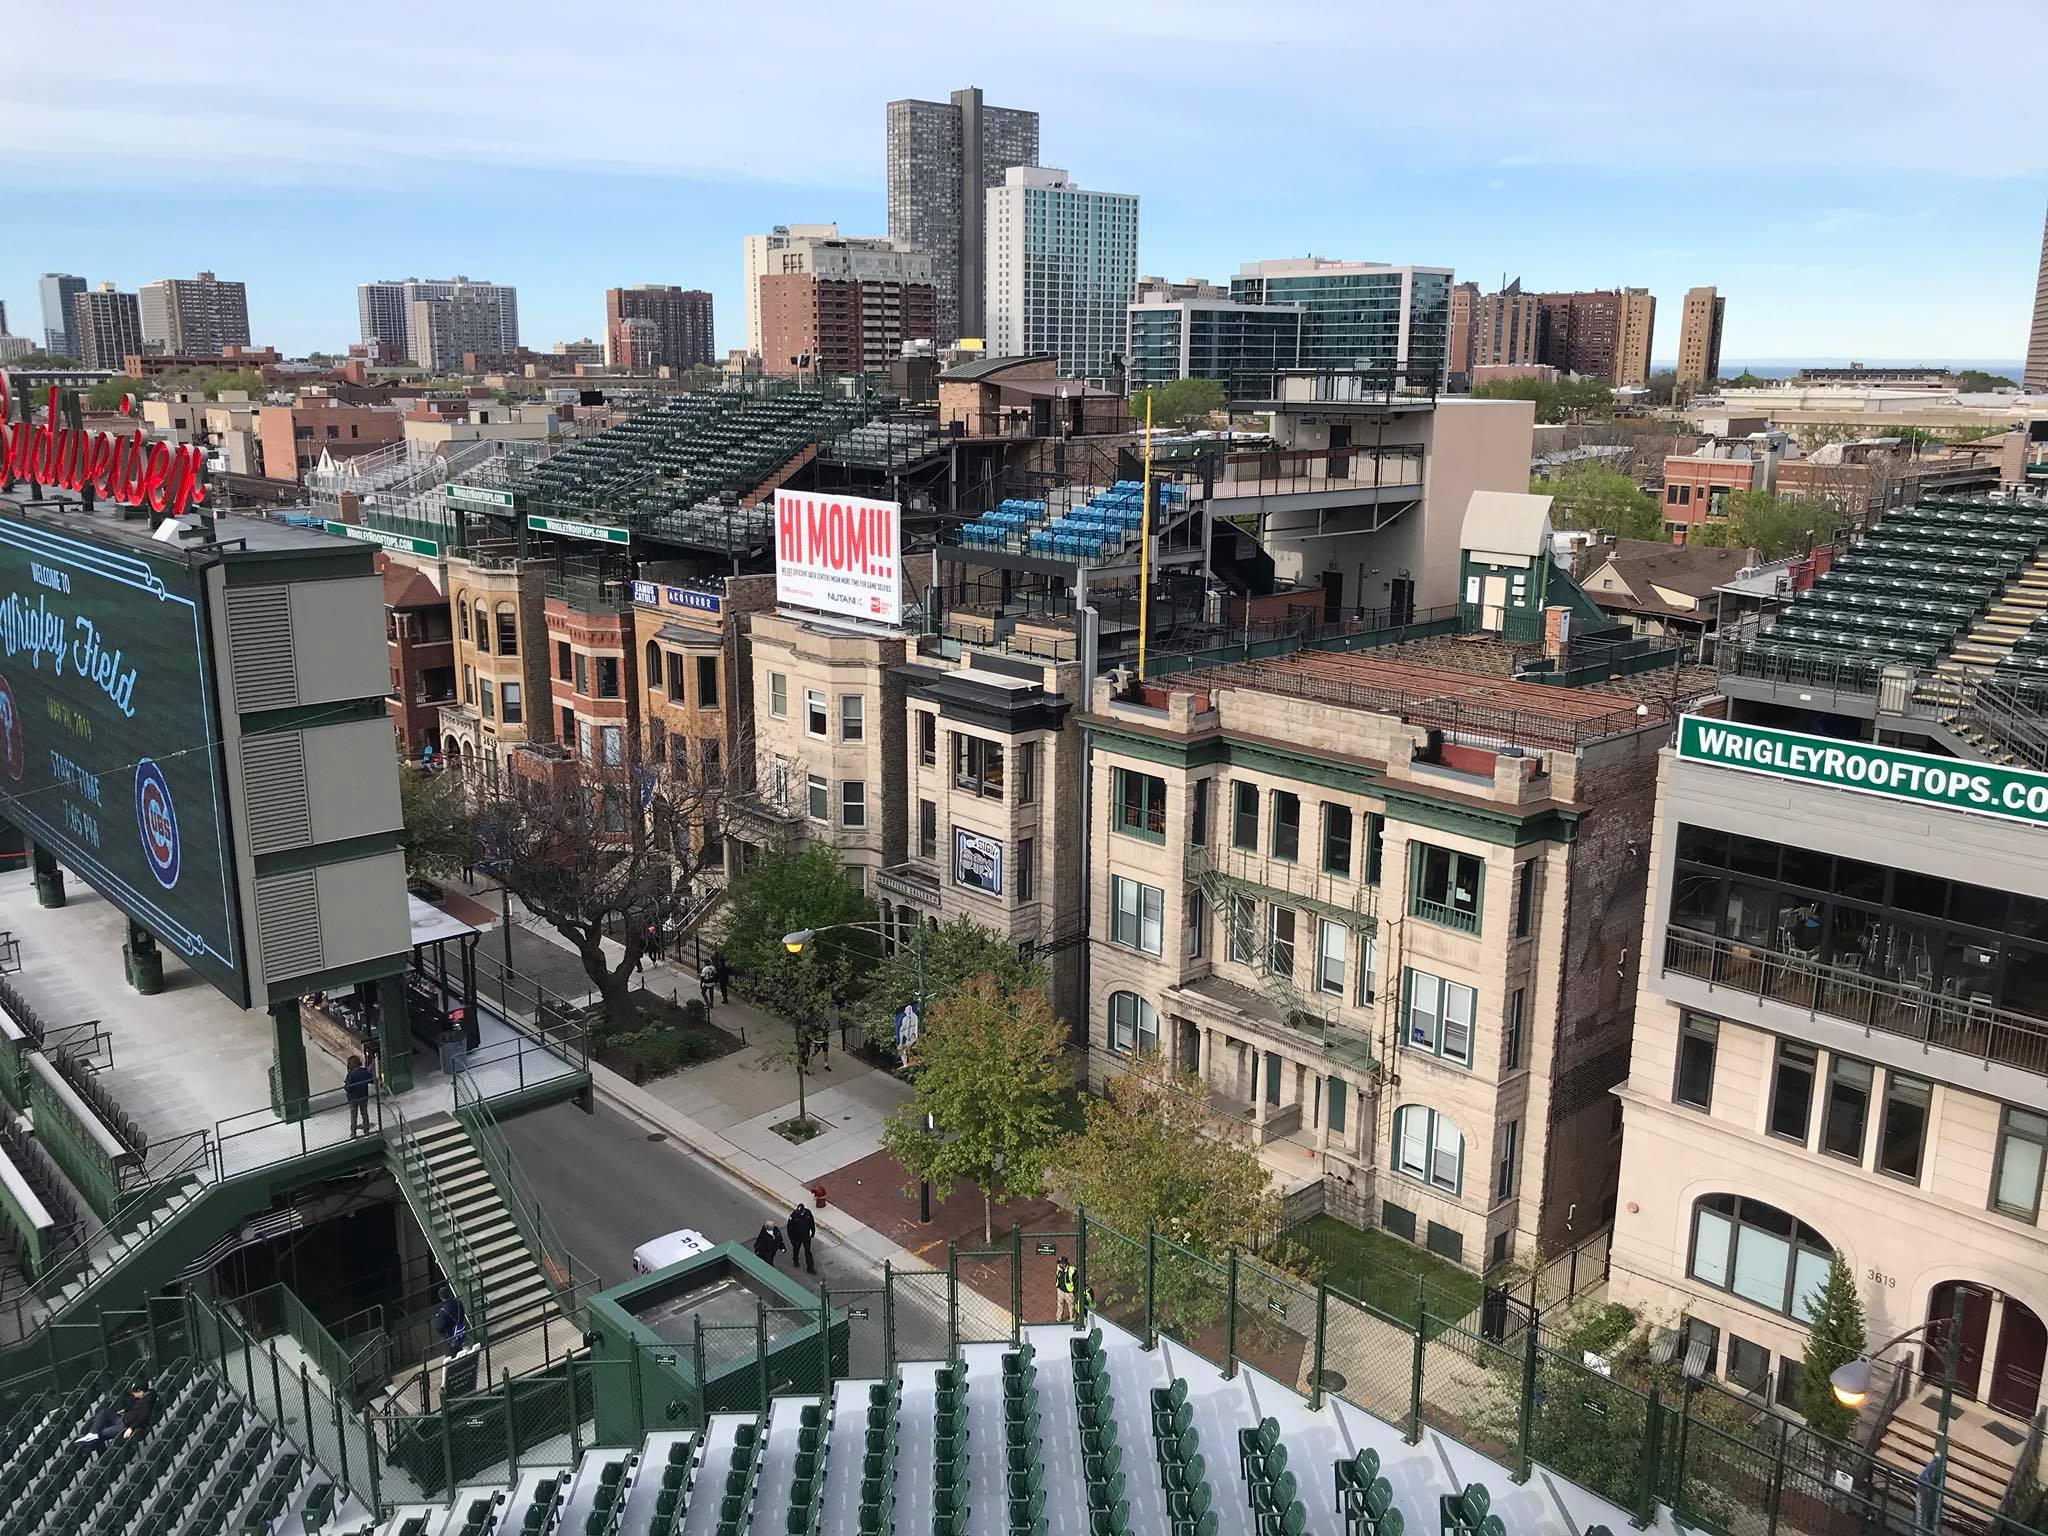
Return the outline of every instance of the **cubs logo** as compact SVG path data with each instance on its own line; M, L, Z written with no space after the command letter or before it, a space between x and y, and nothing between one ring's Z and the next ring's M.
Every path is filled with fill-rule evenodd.
M11 780L20 780L25 767L25 753L23 727L17 702L6 679L0 676L0 766Z
M180 871L180 840L171 791L164 773L152 760L145 758L137 762L135 781L135 807L140 841L152 874L166 891L176 886Z

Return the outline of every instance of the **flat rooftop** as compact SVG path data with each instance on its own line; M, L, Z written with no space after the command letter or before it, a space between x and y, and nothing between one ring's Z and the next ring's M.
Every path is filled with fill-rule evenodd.
M1235 663L1168 676L1157 684L1174 691L1202 691L1219 686L1253 689L1397 716L1412 724L1500 737L1528 747L1570 749L1668 722L1690 700L1715 691L1712 669L1681 668L1675 693L1671 668L1590 686L1572 687L1515 680L1512 663L1531 649L1476 635L1408 641L1358 652L1304 650L1269 659Z

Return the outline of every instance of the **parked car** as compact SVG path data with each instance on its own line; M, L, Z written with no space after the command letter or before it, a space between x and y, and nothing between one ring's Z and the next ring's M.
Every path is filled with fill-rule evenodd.
M635 1273L647 1274L710 1251L714 1245L700 1233L691 1229L681 1229L651 1240L637 1247L632 1257L632 1267Z

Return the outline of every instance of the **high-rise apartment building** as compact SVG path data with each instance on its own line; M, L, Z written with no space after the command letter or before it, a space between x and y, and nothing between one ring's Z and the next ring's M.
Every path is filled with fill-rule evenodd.
M936 295L930 282L909 283L887 278L820 277L806 272L768 274L759 280L763 338L760 367L767 374L793 375L799 371L796 359L805 358L816 376L884 371L891 360L902 356L906 340L931 339L936 328Z
M1711 285L1688 289L1683 302L1676 381L1680 387L1711 385L1719 376L1725 301Z
M403 356L425 365L416 349L423 339L415 334L415 305L421 301L441 301L459 295L482 299L497 315L496 335L487 343L458 349L482 352L515 352L519 346L516 288L456 276L448 280L385 280L358 285L361 338L365 343L377 341L385 362ZM459 327L450 322L443 322L444 335Z
M1622 305L1619 290L1568 291L1536 294L1542 313L1542 339L1539 356L1535 360L1569 374L1605 380L1614 376L1622 326Z
M1276 372L1296 366L1300 347L1303 312L1300 306L1241 303L1222 296L1174 296L1179 290L1213 285L1152 285L1141 281L1138 301L1128 306L1126 351L1128 387L1136 390L1188 377L1221 382L1230 398L1270 397Z
M1540 362L1543 311L1537 295L1523 293L1518 277L1497 293L1479 298L1473 322L1472 357L1473 366L1527 365Z
M849 372L886 365L906 340L937 340L935 261L923 248L889 238L840 236L837 224L783 225L766 235L746 235L743 245L743 280L747 283L749 349L770 373L792 373L791 356L824 353L823 370ZM777 318L772 327L764 317L764 282L777 280ZM842 330L836 340L823 339L836 323ZM858 338L843 329L848 323L861 328Z
M2048 224L2044 224L2043 246L2038 270L2033 315L2023 377L2024 388L2030 392L2048 392Z
M703 289L685 289L672 285L643 284L606 290L607 343L611 344L616 328L626 319L646 319L654 323L656 339L651 360L654 366L679 370L694 366L709 366L713 360L713 296Z
M1056 353L1063 376L1104 379L1125 349L1127 310L1136 288L1139 201L1136 195L1090 191L1072 185L1063 169L1012 166L1001 185L986 192L986 337L990 351L998 355L1041 352Z
M1002 186L1011 167L1038 165L1039 123L1035 111L984 106L979 88L956 91L946 103L909 99L890 102L887 107L888 234L891 239L919 246L932 255L940 343L984 334L984 247L985 193Z
M1460 386L1469 381L1475 358L1474 328L1480 295L1479 285L1473 282L1455 284L1451 291L1447 372L1452 383Z
M1398 367L1411 383L1442 384L1449 359L1450 303L1452 269L1311 258L1248 262L1231 280L1231 297L1241 302L1301 304L1304 313L1300 366L1339 369Z
M516 350L516 331L510 340L505 339L506 309L502 295L510 292L490 285L457 284L447 294L415 298L410 305L408 355L422 368L432 372L461 371L463 353L500 353Z
M781 259L786 252L798 251L798 262L803 263L811 241L840 239L837 223L800 223L775 226L769 233L743 235L743 287L747 351L761 356L762 342L759 302L759 279L771 273L788 270L810 270L806 264L786 268Z
M71 337L76 358L84 368L122 371L127 356L142 353L145 349L138 295L119 291L109 281L92 290L79 293L74 298Z
M167 279L145 284L138 290L144 340L157 349L172 355L219 355L226 346L249 346L250 336L245 283L220 280L211 272L201 271L194 279Z
M82 277L73 274L45 273L40 277L39 286L43 326L42 339L44 349L52 354L75 358L80 355L74 333L75 299L86 291L88 282Z
M1647 380L1652 352L1655 316L1655 299L1645 288L1620 289L1620 324L1615 371L1612 382L1623 387L1643 385Z

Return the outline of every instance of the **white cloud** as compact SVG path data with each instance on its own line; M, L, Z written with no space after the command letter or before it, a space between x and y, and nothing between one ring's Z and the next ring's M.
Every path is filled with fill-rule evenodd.
M1451 27L1437 11L1303 0L1267 0L1255 28L1220 0L1061 0L967 11L934 3L723 5L640 0L566 9L556 0L357 0L343 11L258 0L169 8L120 0L15 0L10 55L44 61L91 59L92 91L79 91L71 68L15 72L0 89L0 144L61 146L61 152L10 155L0 180L28 186L147 168L262 183L431 180L465 168L613 171L727 181L876 184L883 101L980 83L993 103L1031 105L1044 115L1044 157L1106 185L1196 157L1345 157L1387 149L1452 164L1724 171L1757 165L2010 176L2048 172L2048 141L1985 118L1984 102L2028 100L2030 63L2048 42L2048 9L2030 0L1983 0L1967 28L1929 28L1919 0L1833 0L1799 5L1733 0L1714 8L1575 0L1569 25L1601 42L1597 91L1540 70L1510 72L1467 90L1471 37L1519 32L1527 11L1510 0L1470 0ZM1674 112L1674 60L1697 106Z

